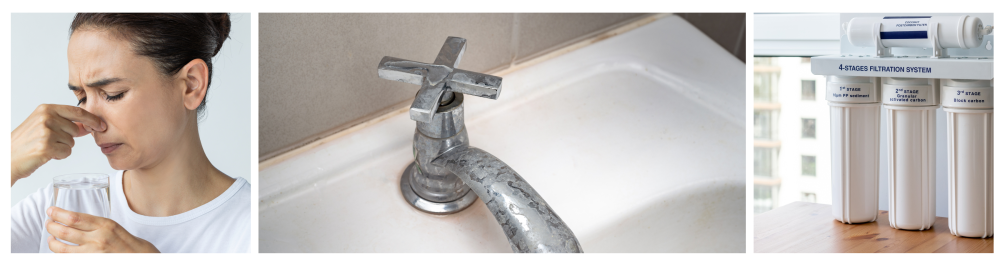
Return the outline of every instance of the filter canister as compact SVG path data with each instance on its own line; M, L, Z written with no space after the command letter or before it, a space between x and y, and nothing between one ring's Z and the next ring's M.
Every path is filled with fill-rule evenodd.
M936 80L917 78L899 78L883 77L882 81L884 105L886 109L888 153L888 215L890 226L897 229L914 230L922 230L929 229L935 221L936 123L936 112L939 96L937 90Z
M878 187L880 96L878 78L869 77L827 76L827 99L831 108L832 194L832 211L836 220L849 224L870 222L876 220L878 213Z
M989 80L971 80L943 79L941 95L943 108L947 116L948 176L949 230L955 236L984 238L993 236L993 126L993 115L992 86Z

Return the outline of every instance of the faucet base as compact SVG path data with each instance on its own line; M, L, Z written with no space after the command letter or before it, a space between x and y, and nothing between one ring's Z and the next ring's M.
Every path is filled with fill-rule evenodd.
M424 199L415 193L410 183L410 178L411 174L418 174L416 162L412 162L405 170L400 179L400 189L405 200L412 206L424 212L442 215L456 213L461 211L467 208L477 200L478 196L473 192L468 192L457 200L446 202L435 202Z

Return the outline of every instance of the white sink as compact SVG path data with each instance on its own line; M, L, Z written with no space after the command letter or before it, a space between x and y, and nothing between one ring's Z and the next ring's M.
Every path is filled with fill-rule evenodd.
M506 162L534 187L574 232L586 252L745 252L745 65L680 17L669 16L625 33L505 75L502 93L497 101L465 96L466 122L471 145L487 151ZM481 200L458 214L440 216L423 213L405 202L399 190L399 177L413 159L411 147L415 125L404 111L336 138L261 170L259 252L511 252L505 235ZM475 40L469 40L469 48L475 48Z

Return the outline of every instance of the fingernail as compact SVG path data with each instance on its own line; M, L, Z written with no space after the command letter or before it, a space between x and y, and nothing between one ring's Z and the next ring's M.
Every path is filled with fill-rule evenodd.
M105 122L103 120L101 123L101 131L103 131L107 129L107 126Z
M51 216L53 210L52 207L49 207L46 212L48 216Z

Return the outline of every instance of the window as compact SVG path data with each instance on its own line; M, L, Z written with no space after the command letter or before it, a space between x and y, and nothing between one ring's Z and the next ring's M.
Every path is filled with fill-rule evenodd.
M760 213L768 211L774 208L775 202L776 202L774 196L773 197L775 187L771 186L761 185L754 185L754 213Z
M816 80L801 80L801 84L802 100L807 101L816 101Z
M772 87L776 87L778 79L778 74L775 72L759 72L754 74L754 93L756 102L775 102L777 98L776 91L777 90Z
M755 166L763 163L757 157L764 153L771 155L773 179L755 178L754 211L758 213L772 209L783 203L794 201L814 201L820 203L830 203L828 195L819 200L817 192L829 190L832 183L818 180L817 168L828 169L831 162L824 153L821 160L815 150L816 146L829 144L818 143L817 129L825 130L830 118L823 109L827 109L824 94L825 77L811 74L811 56L839 54L841 45L840 14L835 13L819 14L781 14L759 13L754 15L754 70L755 108L772 107L774 113L771 117L771 143L765 143L761 140L755 140ZM761 89L765 83L773 87L768 102L764 104ZM802 34L800 27L809 24L810 34ZM795 169L797 159L803 160L800 169ZM756 148L777 146L766 150L756 150ZM796 120L800 120L801 128L795 128ZM823 123L825 128L817 128L817 123ZM782 145L797 147L782 149ZM799 171L809 176L798 175ZM755 120L760 117L755 112Z
M754 65L757 66L771 66L772 64L773 58L769 57L755 57L754 60Z
M775 64L779 61L775 58L761 57L754 57L754 98L755 102L777 102L777 85L779 74L782 69Z
M827 109L826 100L823 96L825 77L811 74L810 58L794 57L755 57L753 68L754 80L753 127L754 207L755 214L778 208L783 204L794 201L829 203L829 196L818 198L819 191L828 190L831 184L827 181L819 181L820 170L827 176L831 161L827 156L816 153L816 147L825 144L817 142L820 137L818 130L827 130L829 116L822 110ZM831 21L838 21L840 17L832 16ZM834 47L839 48L838 38ZM826 132L822 137L829 137Z
M754 110L754 139L770 140L775 138L772 132L772 124L774 121L774 111L770 110Z
M816 137L816 119L814 118L803 118L802 121L802 138L811 139L815 139Z
M802 156L802 175L805 176L816 176L816 156L804 156L806 155Z
M755 176L759 176L769 178L773 177L773 164L774 148L758 147L754 147L754 170Z
M801 201L815 203L816 201L816 195L815 193L807 192L803 192L802 195Z

